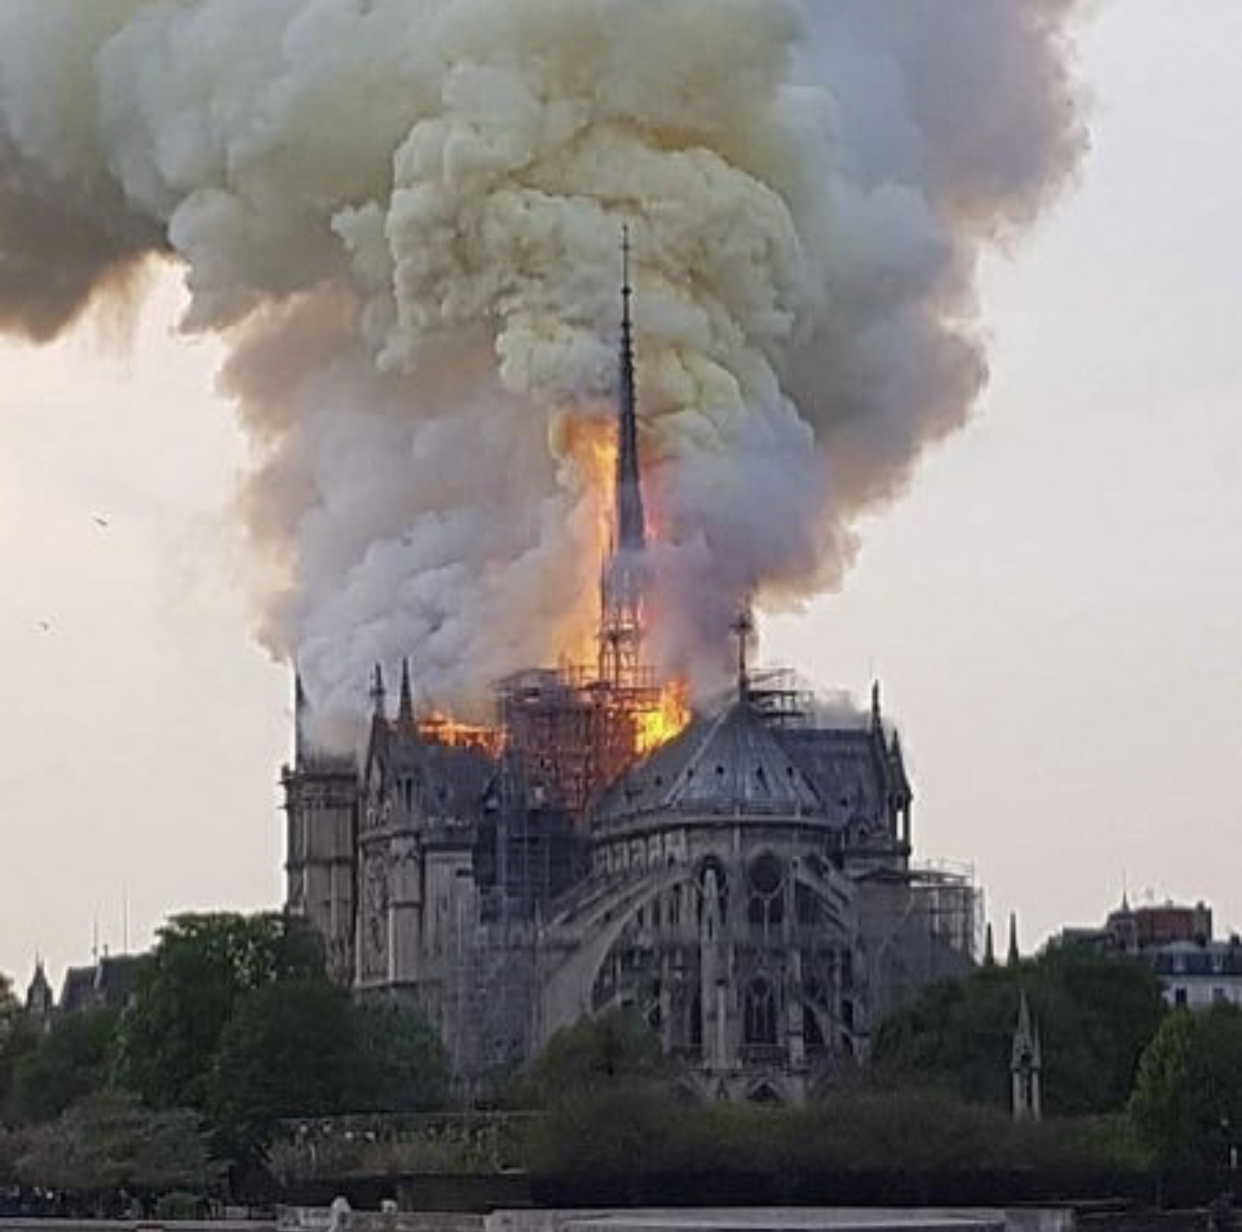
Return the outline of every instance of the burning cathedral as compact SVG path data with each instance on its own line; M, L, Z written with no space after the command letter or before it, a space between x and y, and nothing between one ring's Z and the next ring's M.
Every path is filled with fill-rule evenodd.
M868 714L830 722L789 673L755 672L749 663L750 616L738 617L736 680L726 696L691 709L686 689L660 677L644 660L646 515L641 481L627 239L615 432L615 484L608 556L601 574L597 660L591 666L528 669L497 683L493 725L471 726L416 710L408 663L403 663L395 708L390 705L382 667L375 667L369 733L357 758L326 752L310 740L306 698L298 685L295 757L283 774L287 819L287 909L321 933L332 977L359 995L410 999L438 1027L459 1081L473 1084L532 1055L561 1027L617 1006L639 1012L705 1098L801 1100L865 1051L877 1019L931 980L959 972L973 961L978 923L978 896L967 875L913 862L912 795L898 735L882 714L878 684Z

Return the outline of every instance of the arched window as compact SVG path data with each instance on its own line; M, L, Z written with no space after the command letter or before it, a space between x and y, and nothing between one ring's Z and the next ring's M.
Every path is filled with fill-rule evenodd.
M780 1095L770 1083L763 1083L749 1093L747 1097L750 1102L772 1104L779 1104L783 1102Z
M764 977L760 976L751 982L746 992L744 1020L744 1040L746 1044L774 1046L777 1042L777 1017L775 993L771 983Z
M772 853L763 853L753 860L747 871L750 892L748 902L748 920L753 925L766 926L780 924L784 917L784 865Z
M701 1052L703 1044L703 1014L701 996L696 992L690 1005L689 1012L689 1042L691 1048Z

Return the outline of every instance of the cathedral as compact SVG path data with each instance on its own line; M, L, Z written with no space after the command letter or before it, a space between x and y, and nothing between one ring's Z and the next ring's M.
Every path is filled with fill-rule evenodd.
M737 679L727 695L693 713L669 712L669 692L643 662L643 557L647 535L640 477L628 268L623 289L612 550L601 584L599 662L588 669L531 669L497 684L496 727L473 728L417 714L407 664L392 708L381 668L375 670L369 736L360 759L324 753L306 738L306 700L298 686L295 756L283 774L287 820L287 909L320 932L331 976L359 996L407 999L439 1030L459 1083L467 1094L536 1053L556 1030L617 1006L640 1014L701 1098L804 1101L865 1054L874 1024L928 982L960 973L974 961L979 898L968 876L912 861L912 794L898 736L884 718L876 685L869 714L831 719L785 675L752 671L748 663L749 618L739 617Z

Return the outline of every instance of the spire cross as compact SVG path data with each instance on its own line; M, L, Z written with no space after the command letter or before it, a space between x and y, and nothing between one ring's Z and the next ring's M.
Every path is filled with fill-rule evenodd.
M750 679L749 675L748 654L749 642L755 631L755 625L749 606L743 606L730 627L738 642L737 665L737 679L738 695L741 700L746 700L749 694Z

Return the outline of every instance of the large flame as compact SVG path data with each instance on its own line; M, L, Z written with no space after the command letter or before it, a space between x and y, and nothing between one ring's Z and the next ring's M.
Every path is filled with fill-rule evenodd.
M609 757L590 759L594 762L611 761L613 773L656 750L683 731L691 720L689 681L679 679L663 683L647 668L639 685L622 687L601 680L597 669L571 666L598 662L602 596L590 586L581 587L582 599L564 614L554 632L558 663L570 696L596 699L588 704L597 706L605 688L610 719ZM566 406L554 420L551 443L572 490L578 494L573 535L582 576L589 576L585 561L602 567L613 553L617 452L616 428L609 416L587 406ZM503 729L464 723L436 711L418 724L422 738L439 744L479 750L496 756L510 745L511 734ZM616 760L615 732L627 733L623 740L633 739L629 757ZM557 757L557 750L543 750L541 756ZM574 751L567 748L561 751L571 757Z
M461 722L439 711L433 711L418 722L419 735L428 742L456 748L475 750L497 758L504 749L504 733L496 727Z
M635 751L638 756L645 756L655 751L676 737L688 726L692 716L689 704L689 683L683 680L674 680L664 685L659 694L658 703L655 707L638 709L635 716Z

